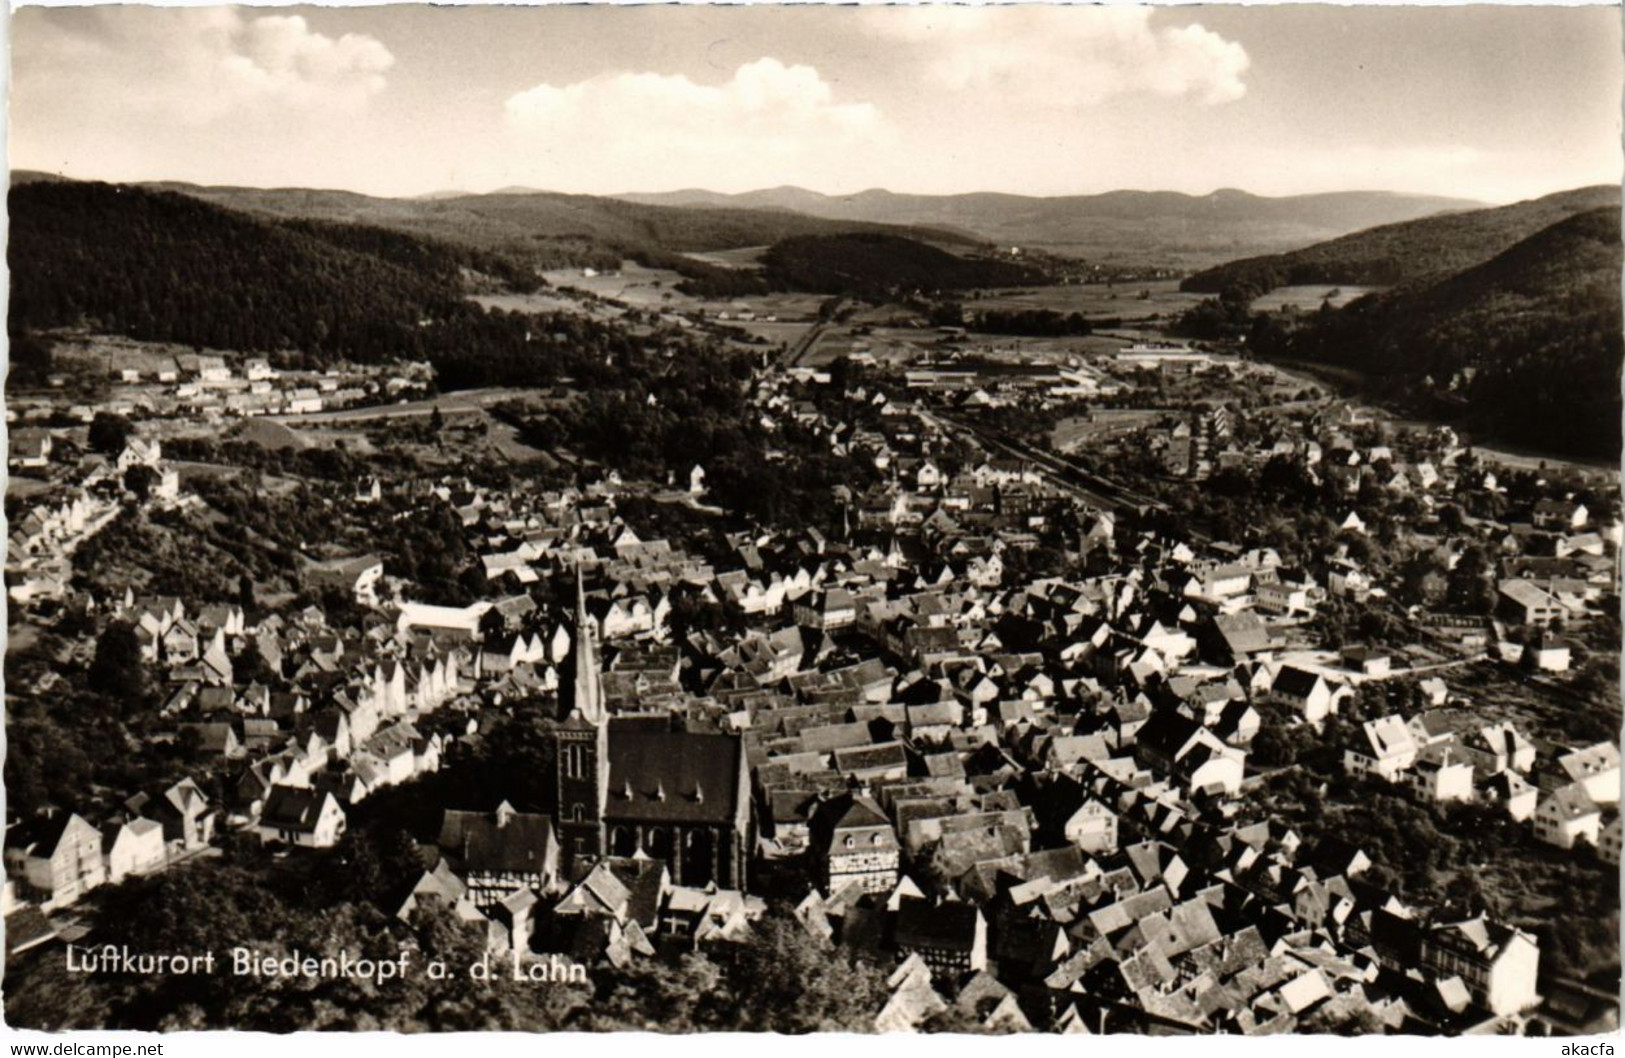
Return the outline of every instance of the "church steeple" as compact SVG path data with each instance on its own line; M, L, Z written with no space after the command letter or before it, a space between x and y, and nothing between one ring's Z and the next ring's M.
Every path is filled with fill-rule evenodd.
M569 716L577 716L595 726L601 726L607 718L604 707L596 631L586 607L582 569L578 563L576 568L577 580L577 595L573 634L571 666L571 693L567 705Z
M559 708L565 722L554 728L555 758L552 777L555 784L554 828L560 842L561 866L566 877L577 881L606 851L603 815L608 798L610 729L603 693L597 636L586 605L581 566L576 567L577 593L572 644L559 694Z

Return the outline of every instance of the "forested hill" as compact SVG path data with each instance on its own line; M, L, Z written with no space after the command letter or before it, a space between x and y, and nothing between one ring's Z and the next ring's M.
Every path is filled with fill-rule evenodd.
M1371 286L1391 286L1459 271L1483 262L1528 237L1569 216L1602 207L1620 208L1620 189L1615 186L1596 186L1559 193L1503 207L1450 213L1372 228L1293 252L1239 260L1200 272L1183 281L1181 290L1253 297L1280 286L1339 284Z
M317 366L341 359L366 362L424 358L438 365L446 387L504 382L547 383L569 367L564 358L603 355L630 338L575 316L535 322L484 312L464 297L471 283L535 287L534 272L501 255L371 228L325 223L271 221L176 194L108 184L62 182L15 185L7 194L12 226L7 256L12 278L9 332L14 337L58 327L83 325L140 339L278 356L291 366Z
M655 206L601 197L525 191L415 199L378 198L346 191L303 189L264 189L165 183L145 186L150 190L166 190L272 219L296 219L367 225L514 256L541 268L593 265L616 268L623 258L763 246L795 236L867 232L884 233L942 243L972 245L978 240L964 232L851 220L835 220L770 209L725 209ZM27 172L13 175L13 185L37 176Z
M1563 453L1610 456L1620 453L1620 374L1625 345L1622 338L1620 217L1617 205L1587 211L1554 223L1483 263L1435 281L1362 298L1341 310L1327 310L1294 332L1268 330L1258 335L1259 353L1344 365L1371 376L1379 390L1431 399L1437 409L1466 415L1467 424L1501 437Z
M1039 271L1011 263L956 255L918 241L880 234L850 234L846 235L789 238L776 243L763 255L762 262L769 281L782 289L883 298L901 293L959 290L981 287L1012 286L1048 283Z

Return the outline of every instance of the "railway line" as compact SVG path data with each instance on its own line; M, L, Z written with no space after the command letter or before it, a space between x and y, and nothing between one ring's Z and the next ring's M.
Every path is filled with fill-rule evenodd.
M968 435L983 447L1006 456L1026 461L1035 465L1050 478L1053 484L1103 509L1117 513L1130 509L1164 511L1169 509L1162 501L1130 489L1080 466L1072 460L1044 450L1002 432L982 429L960 420L931 413L930 417L940 428Z

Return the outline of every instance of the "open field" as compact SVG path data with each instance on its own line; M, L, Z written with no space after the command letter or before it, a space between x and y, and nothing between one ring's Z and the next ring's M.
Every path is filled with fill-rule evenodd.
M162 366L173 370L175 358L182 355L197 354L226 357L229 361L236 361L238 354L212 349L198 349L184 344L140 341L119 336L98 334L51 335L54 366L58 370L69 374L84 373L100 378L112 372L128 369L140 371L144 377L150 377Z
M583 290L601 297L615 299L635 308L656 309L673 307L675 303L690 304L691 300L676 292L675 287L684 278L669 270L647 268L630 261L624 261L616 273L587 276L579 269L567 269L545 272L542 277L553 287Z
M709 252L689 252L682 255L697 261L725 268L749 270L758 270L762 267L761 258L767 246L756 246Z
M612 306L588 303L553 292L544 290L531 294L474 295L469 298L483 308L522 313L550 313L557 312L585 314L599 319L618 318L623 312Z
M1382 289L1377 287L1322 285L1292 286L1279 288L1254 300L1249 307L1256 312L1274 312L1289 306L1302 310L1316 310L1325 301L1330 301L1333 307L1339 308L1366 294Z
M728 321L728 326L774 344L783 344L791 347L804 336L813 324L807 321L788 322L738 321Z
M1073 417L1064 419L1057 423L1051 435L1051 444L1060 453L1069 454L1083 446L1121 433L1128 432L1153 422L1164 413L1156 409L1101 409L1092 413L1088 418Z
M791 292L779 292L765 295L724 299L689 299L677 294L682 301L677 307L700 307L709 317L725 311L735 316L740 310L753 313L758 317L775 316L779 322L811 322L816 319L819 308L828 299L826 295Z
M1175 315L1199 303L1204 296L1178 291L1178 280L1159 280L1108 286L1104 284L1070 285L991 291L967 304L967 308L1026 309L1043 309L1065 314L1076 312L1087 318L1114 318L1128 321Z
M1032 360L1062 362L1115 354L1128 343L1125 339L1099 335L1080 337L1020 337L973 332L961 338L945 341L945 335L933 328L891 327L877 326L860 329L846 325L829 327L799 362L801 366L824 366L844 355L867 353L879 362L895 364L909 362L926 353L964 352L997 359Z
M711 318L725 312L732 316L744 311L755 314L757 321L726 321L749 329L773 315L778 323L809 322L815 319L819 308L829 298L819 294L781 292L755 296L721 299L704 299L691 297L676 290L684 277L670 270L647 268L627 260L616 274L585 276L578 270L557 270L544 273L544 278L555 287L582 290L604 298L613 299L635 308L679 313L700 310ZM710 255L692 255L699 259L714 257L731 258L751 251L739 250ZM566 296L555 293L543 296L554 298Z

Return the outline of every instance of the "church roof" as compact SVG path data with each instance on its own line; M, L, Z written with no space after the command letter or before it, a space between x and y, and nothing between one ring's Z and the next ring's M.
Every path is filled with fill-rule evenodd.
M736 817L744 764L742 740L732 735L651 730L649 726L612 720L609 729L609 754L608 799L604 813L606 821L730 824Z

